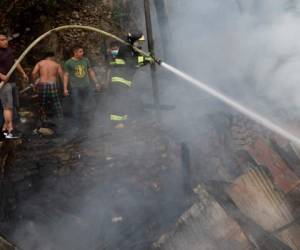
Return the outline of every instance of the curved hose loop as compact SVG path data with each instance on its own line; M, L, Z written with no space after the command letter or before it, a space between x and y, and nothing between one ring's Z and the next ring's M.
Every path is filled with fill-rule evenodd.
M15 62L7 74L8 77L12 76L11 75L15 70L17 66L33 48L41 41L48 36L54 32L56 32L68 29L82 29L96 32L108 37L112 38L122 43L123 44L130 46L137 52L142 55L148 57L152 57L156 63L160 64L161 60L154 57L151 54L144 51L132 45L120 38L110 33L94 27L89 26L77 25L67 25L63 26L60 26L50 30L43 34L31 43L20 56ZM0 84L0 91L3 86L4 86L5 82L2 81Z

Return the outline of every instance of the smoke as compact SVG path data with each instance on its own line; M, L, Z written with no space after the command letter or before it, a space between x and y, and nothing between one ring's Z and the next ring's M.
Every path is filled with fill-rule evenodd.
M277 124L287 126L287 119L299 120L299 106L300 78L298 71L300 64L300 56L299 32L300 22L299 3L295 1L267 0L248 1L194 0L185 1L168 1L167 5L171 29L169 43L165 45L173 55L164 60L168 63L174 65L210 86L215 88L242 104L256 111ZM235 112L218 101L202 92L190 86L185 82L160 72L165 78L160 77L162 90L161 101L165 103L176 105L176 110L172 112L163 112L164 123L171 128L181 140L185 140L192 148L192 156L194 164L194 176L198 175L197 181L208 182L212 180L226 181L226 172L218 172L222 163L228 171L230 164L234 170L233 154L232 150L221 149L216 143L211 147L211 140L207 138L207 121L204 117L208 114L212 114L217 117L219 111L233 113ZM221 159L221 163L214 163L212 159L204 158L208 156L212 158L214 151L217 159ZM224 121L219 130L225 134L228 129ZM157 27L156 34L161 31L161 27ZM210 150L215 150L210 154L204 154ZM232 145L222 145L228 148ZM198 177L202 171L203 176Z
M226 94L264 113L271 113L273 119L278 118L273 115L279 109L285 109L296 113L300 103L298 96L300 77L297 73L300 65L300 47L299 38L300 16L298 12L299 4L293 1L275 0L200 0L191 0L183 2L182 0L170 0L167 5L171 30L170 43L166 45L173 55L170 62L204 82L221 90ZM173 223L182 212L178 207L181 202L179 197L178 176L165 171L160 183L171 182L160 197L148 191L145 194L145 187L133 178L136 173L124 164L130 155L135 155L143 147L144 151L133 162L144 163L138 169L150 169L160 163L153 163L154 157L149 157L150 146L141 141L130 149L125 141L123 147L101 139L93 143L93 135L81 141L81 148L90 147L86 150L92 151L106 145L101 153L109 158L112 148L116 151L112 158L122 156L116 166L111 166L110 159L99 159L95 155L87 154L90 158L80 165L87 170L78 173L83 175L90 174L90 178L82 179L94 181L95 191L89 189L79 192L78 197L67 199L57 196L60 192L71 193L80 185L76 183L59 184L53 180L34 197L24 202L23 210L32 212L19 223L14 233L16 242L21 242L24 249L119 249L118 241L127 244L125 249L143 249L142 245L130 247L131 236L141 241L146 238L146 225L154 229L153 219L164 221L168 219ZM161 103L176 105L175 111L162 111L166 127L172 128L180 139L192 144L199 143L196 149L208 147L207 124L202 118L207 114L229 110L224 104L160 70L159 79L161 86ZM135 77L145 82L148 94L141 87L138 91L148 103L151 96L149 72L145 71ZM119 177L106 180L104 172L113 167ZM55 211L56 203L66 203L70 208L67 212ZM154 20L157 47L161 47L158 25ZM216 179L216 171L210 169L206 175L207 180ZM49 221L44 221L47 211L40 211L43 206L54 209L50 212ZM118 136L114 139L135 138L135 134ZM142 181L147 173L145 172L138 176ZM96 122L91 128L101 130ZM111 245L100 246L99 242L104 242ZM205 159L198 159L197 164L201 162L206 163ZM95 166L98 170L97 175L92 171ZM160 205L168 199L169 205ZM132 220L122 224L128 217ZM54 193L49 200L47 195ZM174 159L169 165L176 164ZM66 178L67 183L73 178ZM152 145L155 150L158 145ZM206 168L199 171L208 171ZM149 177L148 183L153 180ZM63 178L59 183L64 183ZM41 213L41 219L37 216ZM168 214L174 217L168 218ZM154 150L153 155L158 153Z
M272 1L220 1L216 0L210 1L195 1L191 0L183 5L176 1L169 1L170 22L172 27L172 41L170 46L177 59L178 66L203 81L218 87L226 93L241 100L247 100L251 103L263 102L267 100L272 103L278 108L292 108L299 107L300 103L298 98L300 77L297 73L300 57L299 58L300 48L299 39L300 15L298 11L299 3L292 1L282 1L278 0Z

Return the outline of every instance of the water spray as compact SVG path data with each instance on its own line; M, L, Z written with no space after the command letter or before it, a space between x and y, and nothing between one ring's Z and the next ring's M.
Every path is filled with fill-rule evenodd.
M27 48L16 61L6 76L10 77L18 65L25 57L31 50L34 47L41 41L48 36L55 32L70 29L81 29L96 32L108 37L112 38L124 44L132 47L135 51L144 56L148 57L152 57L157 64L181 78L196 86L210 95L221 101L236 110L268 129L279 135L300 146L300 138L279 126L275 124L261 115L247 108L236 101L227 96L223 94L211 87L187 74L168 64L148 53L132 45L120 38L110 33L94 27L78 25L68 25L55 28L43 34L30 44ZM0 86L0 91L5 83L1 81Z
M260 124L266 128L283 137L295 143L300 146L300 138L299 138L281 127L275 124L261 115L256 112L249 109L245 107L231 98L221 93L213 88L198 80L172 66L167 64L168 63L161 62L161 66L167 70L175 74L181 78L189 82L197 87L201 89L210 95L220 100L224 103Z

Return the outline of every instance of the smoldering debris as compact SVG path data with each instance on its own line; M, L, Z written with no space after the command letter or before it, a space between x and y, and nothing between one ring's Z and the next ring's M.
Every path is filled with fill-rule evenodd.
M67 142L62 138L50 139L46 137L38 137L22 147L19 151L9 175L15 191L7 201L10 206L10 217L15 219L9 222L11 230L7 228L5 223L1 224L1 229L23 249L140 249L144 249L152 243L187 207L191 202L184 194L180 155L180 145L172 139L167 137L164 131L158 128L155 122L148 117L141 121L136 121L126 126L121 130L113 128L97 130L92 134L79 136ZM23 158L31 151L31 158L24 163ZM100 137L100 133L109 135ZM113 134L109 133L113 129Z
M166 233L153 245L154 249L220 249L219 243L222 242L222 249L268 249L299 249L298 236L300 232L297 217L298 206L292 203L291 199L297 191L299 184L299 178L283 161L277 152L272 150L270 142L275 135L262 136L263 130L256 126L244 126L248 123L246 118L239 115L228 120L226 115L215 114L217 119L210 119L211 125L210 140L206 138L207 141L214 141L203 151L196 137L191 151L193 162L199 162L199 164L192 164L191 173L193 185L201 184L196 190L199 200L179 218L173 228ZM233 231L245 236L246 246L241 241L236 239L220 240L221 235L226 235L225 231L230 229L236 222L239 228ZM244 134L254 139L246 143L240 143L240 138L236 138L235 133L231 133L232 128L236 131L236 123L239 123ZM259 151L263 154L252 155L251 147L261 140L263 136L265 143L264 150ZM214 203L234 224L228 222L227 226L222 226L223 217L211 207ZM228 124L222 131L216 121L220 124ZM225 234L216 233L214 225ZM205 203L207 196L213 202ZM210 174L201 176L201 172ZM273 153L263 153L266 150ZM228 235L235 236L234 232Z
M195 190L198 197L198 201L180 217L175 226L170 233L161 237L154 245L154 249L164 250L165 249L188 249L192 250L201 249L233 249L251 249L251 245L241 228L224 210L204 188L199 185Z
M8 199L15 216L13 233L2 223L0 230L8 234L25 249L114 249L147 249L156 241L155 248L166 249L298 249L299 228L295 213L299 208L290 204L290 197L299 197L299 174L292 169L297 167L290 161L288 165L276 148L272 147L273 140L283 147L282 140L241 115L237 115L223 105L199 93L174 79L164 78L168 83L162 91L165 103L175 104L175 109L163 114L166 131L162 131L146 117L142 121L120 126L112 132L97 128L98 124L93 125L98 134L85 133L66 141L39 138L20 151L10 175L15 186L15 194ZM169 45L171 51L176 51L181 66L235 98L256 107L273 118L277 111L297 106L298 78L292 73L298 64L298 56L293 56L299 49L291 34L298 34L298 15L294 8L287 8L278 1L228 1L197 1L192 0L183 5L178 1L169 2L171 24L177 28L173 33L174 38ZM180 144L184 140L189 146L191 155L184 162L190 161L189 172L183 176L180 155ZM299 149L288 141L285 153L287 159L292 155L295 163L299 161ZM285 114L278 119L297 117L296 112ZM196 194L188 194L185 187L196 187ZM265 109L270 100L275 101L271 111ZM32 157L24 164L23 160L29 151ZM286 80L290 83L287 89L281 89ZM185 178L190 178L189 182L185 182ZM187 38L183 44L182 37ZM289 35L287 39L282 34Z

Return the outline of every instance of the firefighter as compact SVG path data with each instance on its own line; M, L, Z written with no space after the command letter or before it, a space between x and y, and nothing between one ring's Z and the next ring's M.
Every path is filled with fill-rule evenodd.
M133 90L134 85L133 81L134 75L137 69L153 61L152 59L139 55L131 46L121 45L117 42L112 42L110 46L110 55L108 75L109 87L109 102L108 106L109 118L117 127L123 127L125 121L143 112L140 98ZM141 48L145 39L141 32L137 32L133 33L128 33L127 40L130 44Z

